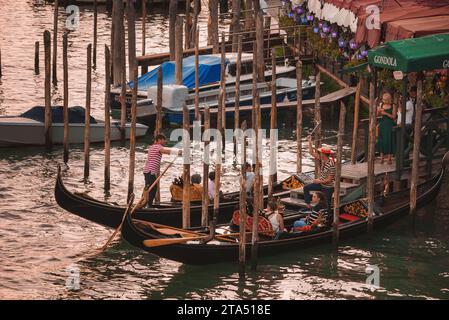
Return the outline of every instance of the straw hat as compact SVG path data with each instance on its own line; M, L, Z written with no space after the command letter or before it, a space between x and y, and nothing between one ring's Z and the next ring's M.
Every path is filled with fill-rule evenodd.
M331 148L327 147L323 147L325 146L318 148L317 151L324 154L330 154L330 155L335 153Z

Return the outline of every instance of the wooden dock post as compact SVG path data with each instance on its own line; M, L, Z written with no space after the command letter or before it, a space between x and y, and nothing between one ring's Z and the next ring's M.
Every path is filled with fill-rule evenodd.
M259 154L260 153L259 146L260 146L259 135L261 117L260 116L260 98L258 92L255 97L254 106L255 122L253 126L255 134L253 138L254 142L254 150L256 162L255 163L254 197L253 212L252 238L251 257L251 270L255 271L257 268L258 242L259 241L258 228L258 224L259 220L258 218L259 210L263 209L263 207L260 207L261 197L263 202L263 196L260 192L260 184L263 183L263 179L261 182L261 166Z
M194 0L194 15L192 28L191 33L193 37L191 40L191 47L193 47L198 40L199 43L199 36L198 19L200 11L200 0Z
M177 13L176 15L178 4L178 0L170 0L169 5L169 43L170 61L174 61L175 59L175 45L176 27Z
M199 121L201 120L199 108L199 30L196 30L195 41L195 103L195 121Z
M252 29L253 29L255 17L254 16L255 11L251 10L254 9L253 4L254 0L243 0L241 1L245 1L245 17L244 21L245 21L244 25L245 31L249 31ZM253 34L248 32L247 34L246 32L246 37L252 37Z
M296 170L297 174L302 173L302 116L303 118L302 109L302 62L299 58L296 67L297 91L297 106L296 129L297 149L297 153Z
M351 163L354 164L356 163L357 153L357 140L358 132L359 120L360 100L362 84L362 79L363 79L360 75L359 81L357 85L355 97L354 108L354 122L352 139L351 158Z
M126 125L127 117L126 96L127 87L126 76L126 72L122 72L121 88L120 97L120 126L121 140L122 144L125 144L126 140ZM125 70L125 64L122 69ZM125 60L122 61L126 64Z
M375 173L375 155L376 133L376 114L377 112L375 103L375 99L377 76L377 71L375 67L371 75L370 88L369 92L370 97L369 116L369 135L368 158L367 188L368 202L368 232L372 231L374 211Z
M219 34L218 22L219 18L218 17L218 0L209 0L210 7L209 9L210 13L211 29L210 27L211 33L210 37L211 41L211 45L213 46L213 51L211 51L215 54L219 52Z
M1 53L1 46L0 48L0 79L2 76L2 68Z
M45 105L45 142L47 151L51 149L52 145L52 121L51 98L51 41L51 37L50 33L47 29L44 33L44 39L45 61L45 83L44 87Z
M159 68L158 72L157 85L157 95L156 108L157 112L156 119L154 137L156 137L162 130L162 105L163 83L163 77L162 68ZM160 193L160 179L158 182L157 189L155 197L155 203L160 203L161 196ZM156 173L159 177L160 172Z
M183 81L182 69L183 49L183 17L181 16L177 16L176 22L175 41L175 81L177 85L182 85Z
M414 127L414 136L412 166L411 176L410 197L410 215L414 216L416 214L417 200L417 188L419 177L419 160L421 137L421 128L423 105L423 73L419 72L417 76L417 90L416 107L416 111ZM405 114L401 116L405 119ZM428 134L432 134L431 132Z
M222 139L221 135L222 129L222 110L224 101L222 97L222 90L220 90L220 95L218 107L217 118L217 128L216 147L215 156L216 154L215 169L215 177L214 198L213 213L213 217L210 229L211 235L214 236L215 234L215 229L217 222L219 210L220 198L219 196L221 175L222 150L223 146L222 145Z
M122 0L113 0L111 42L112 66L112 81L115 86L122 85L123 73L126 81L126 56L125 39L124 14L124 5ZM128 29L130 22L128 16ZM132 79L131 74L130 75L130 79Z
M147 0L142 0L142 56L145 56L146 54L146 27L147 9L146 4ZM148 66L142 66L141 69L141 74L146 74L148 71Z
M241 1L243 0L233 0L232 3L232 21L230 27L230 32L232 35L232 52L238 52L238 43L240 35L239 36L240 30L240 21Z
M209 173L210 153L210 110L208 105L205 105L204 110L204 132L203 136L204 146L203 172L203 183L202 206L202 212L201 225L204 227L208 225L209 223L208 219L210 198L208 192L208 177Z
M68 101L69 97L68 88L68 39L68 34L64 32L63 39L63 79L64 83L63 84L63 120L64 124L63 141L63 159L64 163L68 163L69 153L69 124Z
M245 278L246 260L246 197L247 196L246 189L246 141L247 137L244 133L242 143L242 162L241 167L240 186L239 209L240 216L239 227L239 278ZM247 128L245 120L241 127L241 131L245 132ZM241 36L239 36L239 41L241 44Z
M134 73L135 69L134 66L136 63L136 43L135 20L135 6L134 1L127 1L127 8L128 30L128 53L129 75L129 79L135 79Z
M39 60L39 41L36 41L35 44L35 49L34 66L34 71L36 75L39 75L40 71ZM1 75L1 51L0 53L0 77Z
M319 125L315 132L314 137L314 144L315 148L317 148L321 146L321 119L320 96L320 90L321 86L320 83L321 73L318 71L316 75L316 83L315 96L314 117L315 125ZM315 159L315 178L318 178L320 174L321 168L321 162L319 159Z
M223 140L225 138L224 134L224 130L226 127L226 103L225 105L226 97L226 64L225 66L226 58L225 39L225 35L223 31L222 33L221 42L221 65L220 84L220 88L222 92L222 99L223 99L221 111L222 111L222 130L221 132ZM225 145L223 145L223 152L225 148Z
M85 118L84 141L84 179L86 182L89 176L90 168L90 126L91 92L92 68L92 46L90 43L87 48L87 64L86 87L86 103Z
M190 228L190 130L189 111L185 103L183 106L183 193L182 210L182 214L183 228Z
M58 36L57 38L58 30L58 16L59 4L59 0L55 0L54 5L54 16L53 37L53 58L52 79L53 83L56 87L57 83L57 42Z
M271 101L270 129L270 157L269 172L268 191L269 197L273 195L273 187L277 179L277 140L278 136L277 131L277 106L276 93L277 89L276 76L276 60L275 51L273 48L272 53L272 73L271 90L272 94Z
M342 160L343 138L345 130L345 126L346 106L343 100L341 100L340 104L339 127L337 137L337 148L336 161L335 182L334 197L333 228L333 242L334 246L338 246L339 236L339 229L340 203L340 195L341 185L340 187Z
M138 84L137 80L138 76L138 65L135 59L133 64L134 69L133 76L134 74L133 84L132 97L131 116L131 120L130 143L130 155L129 170L128 193L128 197L127 202L129 202L129 199L133 193L134 189L135 162L135 156L136 134L137 110L137 100Z
M94 21L93 40L93 60L92 64L95 69L96 69L97 61L97 42L98 34L97 30L98 22L97 24L98 18L98 13L97 0L94 0L93 8L94 14Z
M239 53L237 54L236 71L235 95L235 101L234 122L234 129L236 133L240 126L240 88L241 68L242 46L242 37L240 34L238 37L237 52ZM234 137L234 154L237 155L238 153L238 145L235 135Z
M190 9L191 5L190 4L191 0L185 0L185 26L184 31L185 35L184 45L184 49L187 50L191 48L191 32L192 22L190 13Z
M105 127L104 150L105 148L104 155L105 160L104 175L104 187L105 191L110 191L110 133L111 129L110 124L110 99L111 77L111 55L109 47L105 44L105 98L104 113L105 117L104 122Z
M257 55L257 78L258 82L264 82L265 80L265 76L264 49L264 24L263 15L262 11L257 11L256 20L256 33Z

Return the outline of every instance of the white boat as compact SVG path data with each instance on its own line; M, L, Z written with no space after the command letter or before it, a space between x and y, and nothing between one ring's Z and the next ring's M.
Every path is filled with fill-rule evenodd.
M0 147L7 147L31 145L45 145L45 138L44 107L34 107L21 115L15 116L0 116ZM69 109L69 142L75 144L84 142L84 108L80 107L73 107ZM52 140L53 144L63 144L64 126L62 120L62 107L53 107ZM90 142L104 142L104 130L105 126L104 121L97 120L91 117L90 126ZM120 124L116 121L111 121L111 127L110 131L111 141L121 140ZM141 124L136 124L136 137L140 137L146 134L148 127ZM131 124L126 124L126 139L130 139Z

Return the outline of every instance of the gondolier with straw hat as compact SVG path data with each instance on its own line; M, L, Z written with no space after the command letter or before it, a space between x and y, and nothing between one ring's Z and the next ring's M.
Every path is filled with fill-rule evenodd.
M160 172L160 169L162 154L166 154L168 155L173 154L182 155L182 150L174 149L165 147L166 139L165 134L157 134L155 138L154 144L149 147L148 152L147 159L144 168L145 188L149 187L156 181L158 173ZM148 198L147 206L151 208L156 194L157 188L156 186L149 191Z
M335 175L335 165L334 152L331 148L327 147L321 147L316 149L313 147L312 138L310 134L308 138L309 146L309 152L315 159L320 160L322 164L320 176L318 179L314 179L312 183L304 185L304 198L306 203L309 208L311 208L311 198L310 191L321 191L325 193L329 207L330 208L332 197L334 191Z

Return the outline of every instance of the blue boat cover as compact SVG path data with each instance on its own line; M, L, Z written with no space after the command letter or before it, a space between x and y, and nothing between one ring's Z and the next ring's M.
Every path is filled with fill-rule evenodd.
M199 85L201 86L220 81L221 69L221 57L210 55L199 55ZM163 63L159 66L144 75L140 76L138 79L138 90L148 90L149 87L153 86L157 86L157 76L159 68L162 68L163 78L163 85L171 84L175 84L175 61L169 61ZM195 88L195 56L190 56L183 59L183 66L182 70L183 78L183 85L190 89ZM133 89L133 82L130 82L129 87ZM225 64L229 63L229 59L226 59Z
M19 116L41 122L45 122L45 107L41 106L35 106ZM69 107L69 123L85 123L85 109L80 106ZM63 123L63 106L52 106L51 111L52 109L52 123ZM98 123L91 115L90 119L90 123L93 124Z

